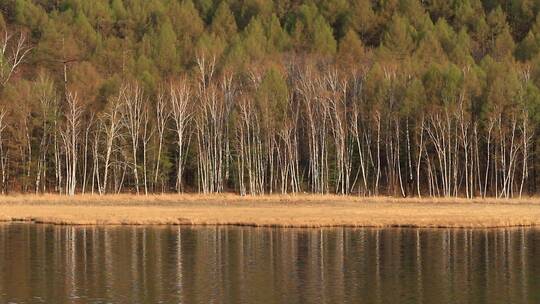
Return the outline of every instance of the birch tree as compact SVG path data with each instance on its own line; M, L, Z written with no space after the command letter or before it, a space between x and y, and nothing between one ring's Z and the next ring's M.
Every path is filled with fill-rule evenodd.
M169 107L171 110L171 117L174 122L175 127L174 130L176 137L177 166L176 171L176 183L175 188L178 193L182 192L182 178L184 170L184 165L186 160L187 148L189 147L189 143L187 131L188 125L192 117L190 106L192 96L191 95L191 91L186 81L184 81L178 84L172 84L170 87L170 102Z
M229 157L228 152L228 134L227 130L232 106L232 76L225 75L220 82L216 81L214 77L215 69L215 59L208 61L203 57L199 57L197 60L198 73L199 79L197 87L196 99L199 106L196 108L197 114L195 117L195 122L198 152L198 182L199 190L203 193L212 193L224 191L226 173L226 163Z
M2 194L6 194L7 190L7 169L8 157L5 148L5 143L7 123L6 118L7 112L4 108L0 108L0 158L1 180L1 190Z
M101 195L107 193L109 182L110 169L112 160L112 156L117 148L116 143L121 135L122 103L126 88L123 87L115 98L112 99L103 114L100 120L100 125L101 125L105 136L103 174L102 185L99 191Z
M139 170L138 153L140 144L141 134L143 128L144 108L145 100L142 88L137 84L130 85L127 85L123 90L124 94L122 94L122 123L128 134L130 139L131 149L133 175L135 182L135 189L137 194L139 194L139 188L140 184L139 177Z
M65 122L65 126L62 131L62 138L64 143L66 175L66 193L71 196L75 194L77 183L78 150L80 143L80 138L82 122L83 108L81 105L76 93L68 92L66 98L66 109L64 114Z
M2 89L9 81L15 72L24 61L32 49L32 48L27 45L26 33L21 32L17 35L10 33L6 30L0 42L0 82ZM16 38L13 36L19 36Z
M40 74L38 81L36 84L37 97L39 106L39 118L38 118L41 129L39 142L37 167L35 183L35 192L45 192L45 188L47 177L47 157L51 140L54 135L54 124L57 119L56 114L59 104L54 87L53 83L49 78L42 74Z
M165 132L167 128L167 123L170 117L170 113L167 106L167 100L163 92L159 92L157 96L156 103L156 125L158 140L158 148L154 172L154 178L153 182L154 192L156 186L158 182L158 178L160 177L160 173L162 152L164 144L164 138Z

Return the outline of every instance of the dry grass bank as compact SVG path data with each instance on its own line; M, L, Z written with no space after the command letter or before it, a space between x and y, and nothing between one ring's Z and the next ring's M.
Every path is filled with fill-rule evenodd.
M184 194L186 195L161 195L145 196L123 195L100 196L82 195L71 197L52 195L17 195L0 197L0 221L30 221L42 223L96 225L122 225L129 224L140 225L153 224L174 225L178 224L209 225L240 225L282 227L439 227L487 228L491 227L540 226L540 199L535 198L507 200L487 199L468 200L464 199L401 199L382 197L369 198L313 195L283 196L241 197L232 194L214 195Z

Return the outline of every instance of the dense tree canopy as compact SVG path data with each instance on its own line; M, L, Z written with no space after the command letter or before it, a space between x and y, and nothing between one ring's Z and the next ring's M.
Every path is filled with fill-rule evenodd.
M512 196L538 192L540 161L540 2L531 0L386 0L315 0L303 1L281 0L0 0L0 30L4 31L0 56L0 160L3 191L111 192L189 190L252 193L304 191L373 194L412 195Z

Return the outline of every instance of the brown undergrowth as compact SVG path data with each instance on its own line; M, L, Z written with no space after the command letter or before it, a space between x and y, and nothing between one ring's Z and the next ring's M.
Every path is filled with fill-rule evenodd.
M122 194L105 196L81 195L71 197L56 195L12 195L0 197L0 222L25 221L40 223L84 225L237 225L261 227L368 227L483 228L529 226L540 226L540 199L534 198L505 200L501 199L421 198L360 197L327 195L272 195L252 197L242 197L232 194L207 195L189 194L176 195L174 194L141 196Z

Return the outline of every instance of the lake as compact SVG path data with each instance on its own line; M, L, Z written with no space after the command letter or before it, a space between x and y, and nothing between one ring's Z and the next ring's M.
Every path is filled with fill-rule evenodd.
M226 227L146 227L132 226L110 227L96 226L80 227L14 223L0 225L0 303L329 303L540 303L540 230L530 229L467 230L461 229L285 229Z

